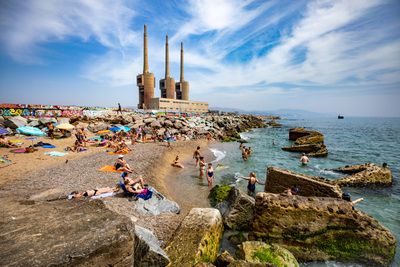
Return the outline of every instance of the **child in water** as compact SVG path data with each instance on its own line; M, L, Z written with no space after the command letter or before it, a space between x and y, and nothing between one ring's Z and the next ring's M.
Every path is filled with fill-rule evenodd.
M212 163L209 163L208 166L207 170L207 174L208 186L211 187L212 187L212 182L214 178L214 171L212 165Z

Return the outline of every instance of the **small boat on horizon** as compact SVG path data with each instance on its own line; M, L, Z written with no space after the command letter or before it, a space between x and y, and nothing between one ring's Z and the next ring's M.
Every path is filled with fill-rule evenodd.
M339 113L338 118L339 119L344 119L344 116L341 116Z

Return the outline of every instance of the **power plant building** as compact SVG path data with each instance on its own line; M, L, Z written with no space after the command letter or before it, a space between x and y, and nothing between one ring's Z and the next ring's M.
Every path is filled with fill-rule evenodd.
M192 112L201 113L208 112L209 107L208 102L190 101L189 98L189 82L184 80L184 74L183 43L181 43L180 81L175 83L175 79L170 77L169 64L169 53L168 34L166 37L165 64L165 75L164 79L161 79L159 83L161 96L158 98L154 98L155 79L154 74L149 72L147 44L147 36L146 25L144 25L144 59L143 74L137 75L137 84L139 91L139 98L138 109L143 109L148 110L148 109L169 111Z

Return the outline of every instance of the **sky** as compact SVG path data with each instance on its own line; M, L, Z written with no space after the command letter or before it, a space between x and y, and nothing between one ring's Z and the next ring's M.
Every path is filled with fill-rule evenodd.
M165 78L165 39L168 34L169 42L170 76L179 82L180 76L180 45L183 41L184 55L184 79L190 83L190 100L209 102L210 107L224 107L255 110L301 109L311 111L356 116L400 117L400 0L306 0L286 1L230 0L146 1L126 0L0 0L0 103L8 103L116 107L118 102L124 107L136 107L138 103L138 88L136 84L136 75L143 73L143 27L147 24L149 69L156 77L155 97L160 97L159 80Z

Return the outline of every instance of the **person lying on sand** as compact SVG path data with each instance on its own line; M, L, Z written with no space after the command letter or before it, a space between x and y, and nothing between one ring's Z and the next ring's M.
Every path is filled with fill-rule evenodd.
M250 177L238 176L238 178L242 178L243 179L248 180L248 187L247 185L248 194L254 194L255 192L255 184L257 183L261 185L266 185L258 181L257 177L256 179L256 174L253 172L251 172L250 175Z
M124 155L119 155L118 159L115 165L117 171L124 171L128 172L133 173L134 171L127 163L124 159Z
M128 145L126 144L124 140L120 142L116 145L115 153L124 153L132 151L132 149L128 147Z
M118 184L115 188L105 188L99 189L87 190L79 194L73 194L76 192L73 192L70 194L74 196L72 198L86 197L97 196L106 193L114 192L115 193L119 191L120 187Z
M8 140L8 138L4 135L0 135L0 147L4 147L9 148L19 147L18 145L14 144Z
M179 156L175 156L177 157L175 158L172 165L175 167L185 168L184 167L183 165L179 163Z

